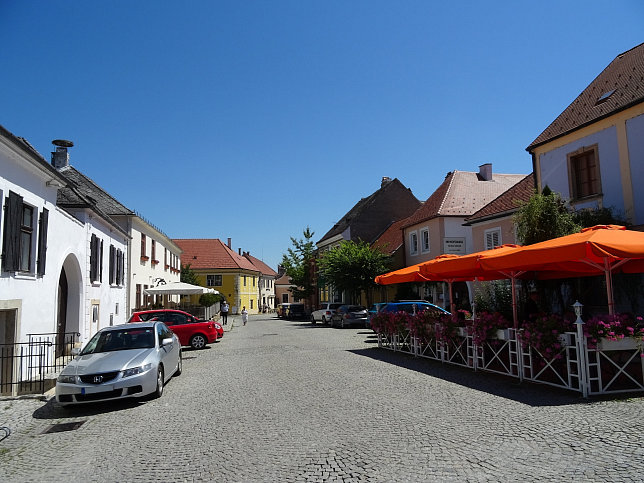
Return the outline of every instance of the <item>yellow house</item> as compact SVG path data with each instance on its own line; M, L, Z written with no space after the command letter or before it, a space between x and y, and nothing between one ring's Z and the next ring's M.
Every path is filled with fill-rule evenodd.
M190 269L196 274L201 285L217 290L229 302L231 314L236 314L241 312L242 307L246 307L249 313L259 313L260 305L259 301L260 293L259 283L261 272L254 264L245 257L233 251L230 246L230 238L227 245L218 239L175 239L174 241L182 250L182 265L190 265Z

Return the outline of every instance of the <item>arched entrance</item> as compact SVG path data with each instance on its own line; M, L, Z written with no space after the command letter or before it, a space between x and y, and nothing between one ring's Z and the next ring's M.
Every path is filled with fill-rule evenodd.
M59 357L63 355L65 346L65 335L67 324L67 312L68 286L67 277L63 266L59 279L57 297L58 302L57 313L56 347L56 357Z
M57 356L61 356L65 348L66 339L70 340L71 334L81 333L82 301L82 280L80 266L75 255L69 254L66 258L60 271L57 294L56 327L55 325L56 337L56 352ZM78 338L74 337L74 341L78 341Z

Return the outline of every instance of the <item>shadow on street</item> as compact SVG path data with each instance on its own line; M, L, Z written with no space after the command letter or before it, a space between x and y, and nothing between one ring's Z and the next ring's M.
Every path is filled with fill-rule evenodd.
M586 400L580 395L550 386L526 382L520 382L515 379L487 372L475 371L462 367L442 363L432 360L414 357L408 354L377 348L368 348L348 351L357 355L373 359L457 384L535 407L586 404L593 402L592 400Z

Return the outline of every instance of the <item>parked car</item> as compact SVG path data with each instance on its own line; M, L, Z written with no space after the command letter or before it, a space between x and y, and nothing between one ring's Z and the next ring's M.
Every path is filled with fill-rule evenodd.
M434 311L436 316L440 316L445 314L449 314L449 312L440 307L425 301L401 301L399 302L395 302L389 303L380 309L380 311L389 312L398 312L403 311L413 315L417 313L429 310Z
M338 326L342 328L358 325L366 328L368 323L367 310L364 306L356 305L341 305L332 316L331 322L331 326L334 327Z
M124 324L102 329L95 334L78 354L61 372L56 381L56 401L63 406L67 405L150 395L160 397L163 393L164 385L172 376L181 374L182 368L181 347L179 339L162 321L131 324Z
M306 319L306 314L304 304L298 303L291 303L286 310L286 314L285 318L289 320L299 320Z
M207 344L216 342L219 337L219 331L223 332L223 328L220 324L210 321L201 321L190 314L183 311L171 309L159 309L155 310L150 310L134 312L128 322L134 322L158 320L165 323L178 336L182 346L189 346L195 349L203 349Z
M368 318L369 326L371 322L371 318L379 312L383 307L387 305L386 301L383 303L376 303L372 305L368 311Z
M330 323L333 313L343 304L339 303L334 303L326 302L321 304L319 309L311 313L310 321L314 324L319 321L325 324Z

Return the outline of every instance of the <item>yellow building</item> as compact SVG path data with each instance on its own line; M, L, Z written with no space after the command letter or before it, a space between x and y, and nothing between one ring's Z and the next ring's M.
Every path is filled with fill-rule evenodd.
M261 272L254 264L245 257L233 251L230 246L230 238L227 245L218 239L175 239L174 241L183 251L181 260L183 265L190 265L190 269L195 273L199 280L200 285L217 290L226 300L230 304L230 314L236 314L241 312L242 307L246 307L249 313L259 313L260 305L260 290L259 283Z

